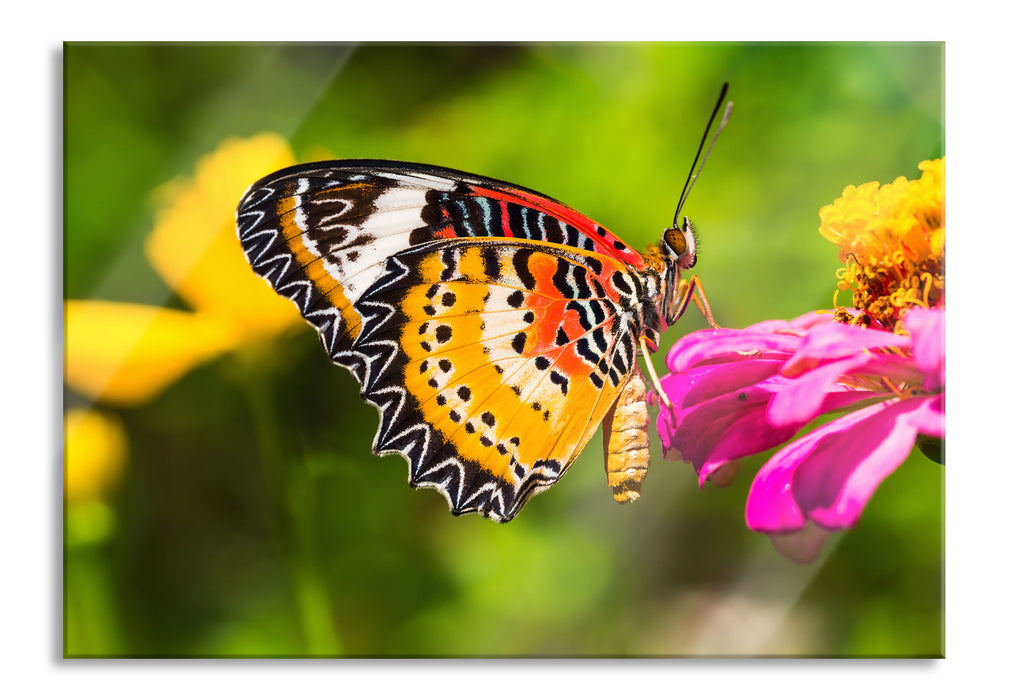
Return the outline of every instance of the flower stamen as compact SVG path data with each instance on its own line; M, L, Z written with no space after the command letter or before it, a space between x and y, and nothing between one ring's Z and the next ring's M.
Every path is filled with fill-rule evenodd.
M837 292L852 291L852 306L861 311L858 319L864 323L863 316L885 328L899 331L902 314L909 307L935 308L944 306L944 259L945 255L943 159L921 162L922 178L910 182L903 176L887 186L874 182L856 187L847 187L835 202L821 209L821 234L839 246L839 257L845 265L836 272L838 283L834 298L835 309L839 309ZM849 323L856 317L835 311L836 319Z

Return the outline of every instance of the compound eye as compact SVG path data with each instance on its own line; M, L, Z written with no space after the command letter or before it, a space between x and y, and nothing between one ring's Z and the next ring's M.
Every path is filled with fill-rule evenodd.
M687 246L687 241L683 231L675 227L666 229L663 235L664 242L674 254L678 257L682 256L686 252Z

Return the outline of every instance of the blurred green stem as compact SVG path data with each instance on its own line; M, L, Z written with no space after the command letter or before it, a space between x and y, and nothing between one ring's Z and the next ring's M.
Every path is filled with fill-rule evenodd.
M241 382L246 388L260 451L273 492L277 495L278 507L283 521L281 525L286 550L290 559L292 580L300 627L305 643L306 654L310 656L335 656L341 654L342 648L336 629L334 613L325 579L320 573L316 529L317 523L312 474L308 472L304 460L287 459L277 428L281 422L274 408L274 400L265 383L254 378L256 372L245 373Z
M69 546L65 551L64 597L65 617L63 646L65 657L106 657L121 655L123 649L118 622L118 616L109 594L112 589L109 579L106 554L99 545Z

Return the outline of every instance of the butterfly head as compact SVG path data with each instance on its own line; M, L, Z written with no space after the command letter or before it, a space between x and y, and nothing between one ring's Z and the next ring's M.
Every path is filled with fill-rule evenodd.
M649 246L651 254L649 265L654 271L654 287L649 287L654 304L656 327L660 332L674 324L681 312L681 283L684 271L694 267L696 260L696 237L690 220L685 216L680 225L665 229L658 246Z
M679 270L685 270L694 267L696 260L696 238L691 223L688 218L684 217L681 227L674 226L665 230L662 237L662 247L670 267L675 267Z

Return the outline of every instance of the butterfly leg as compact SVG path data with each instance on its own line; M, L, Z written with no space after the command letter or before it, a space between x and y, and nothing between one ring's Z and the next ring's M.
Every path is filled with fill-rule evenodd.
M639 341L643 358L654 388L664 406L669 408L671 404L660 383L656 372L646 343L646 339L642 336Z
M719 328L713 317L711 309L698 276L694 275L688 280L681 280L677 297L679 301L669 325L671 325L680 319L692 299L696 303L711 328ZM643 358L650 377L657 393L664 406L670 407L670 402L659 381L644 338L640 337L639 341Z
M685 311L691 300L695 301L711 328L719 328L713 317L711 309L698 276L694 275L688 280L680 281L680 289L677 296L679 300L670 325L678 321Z

